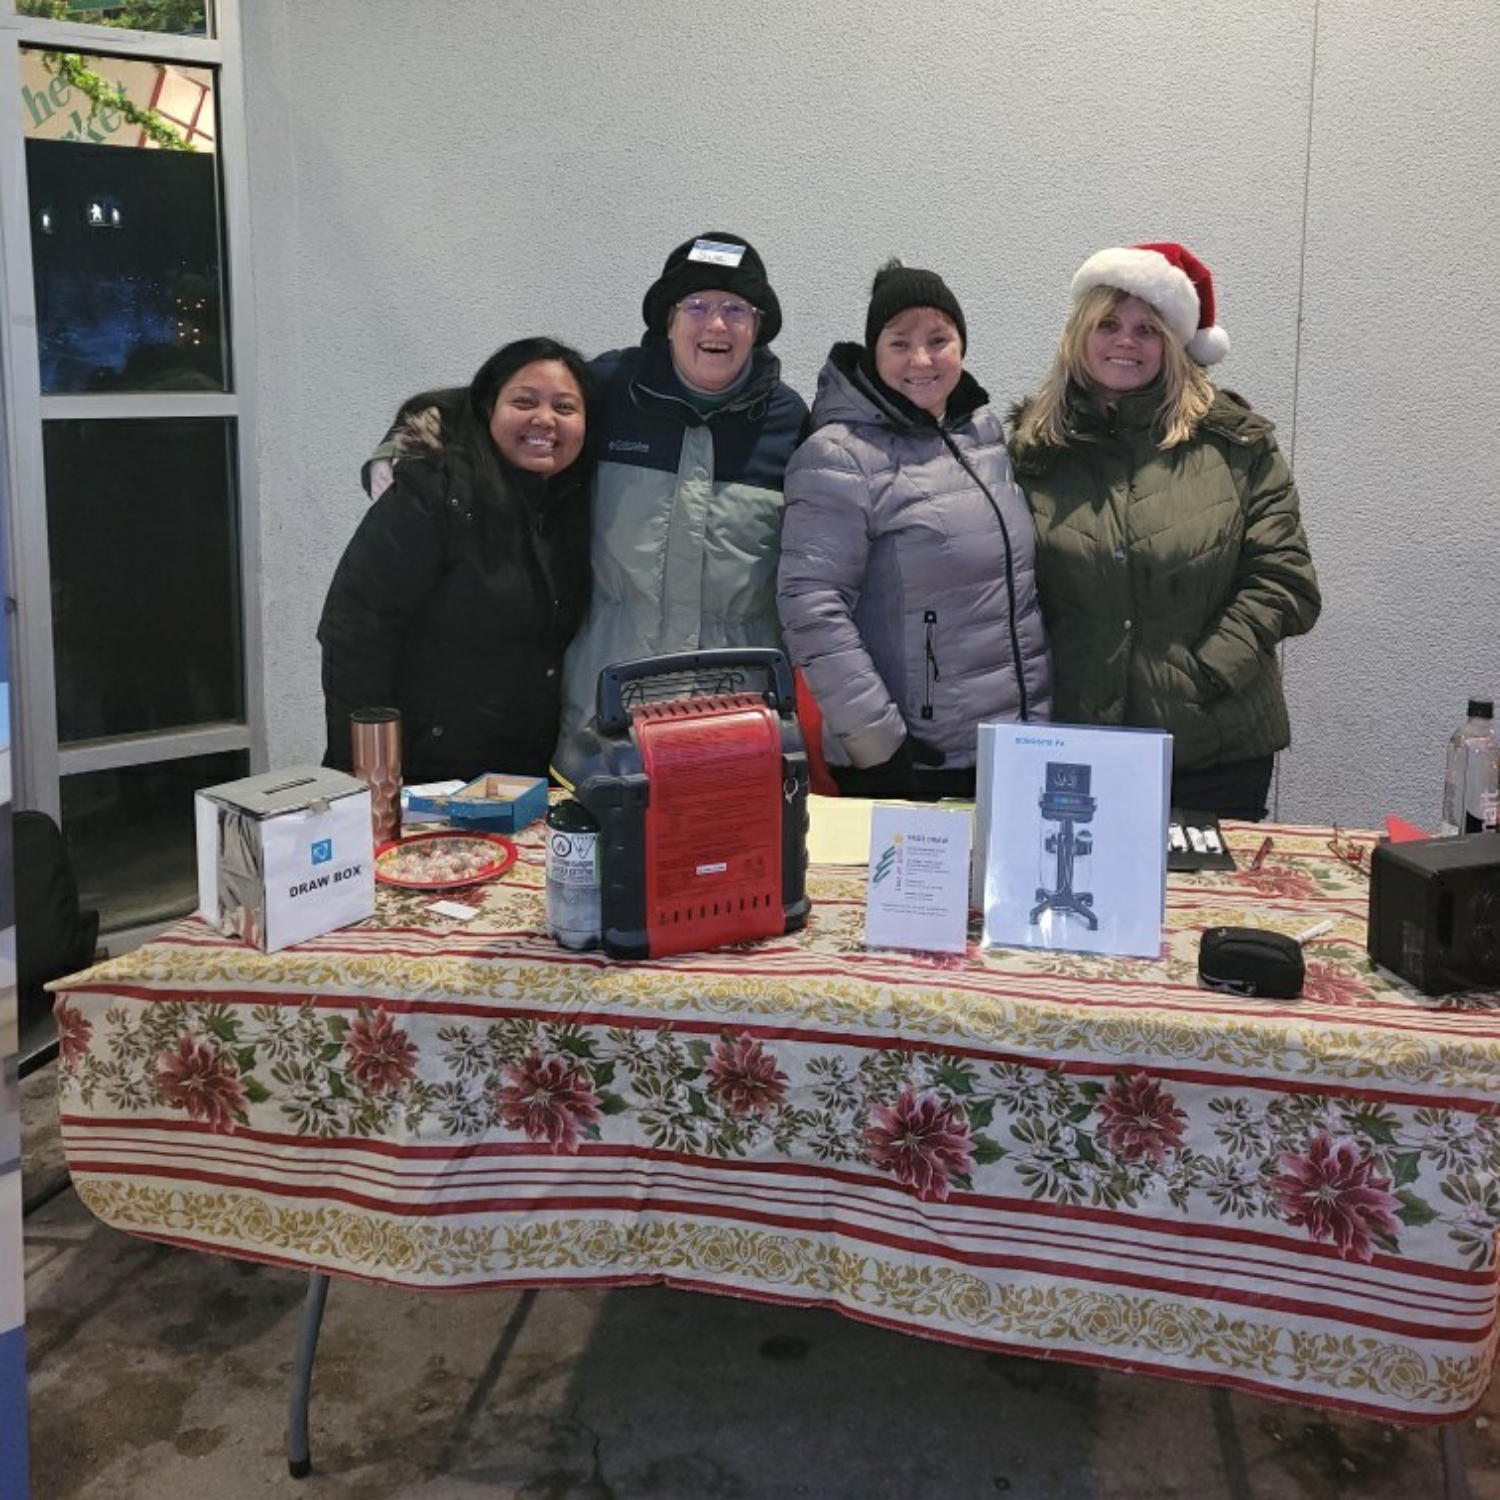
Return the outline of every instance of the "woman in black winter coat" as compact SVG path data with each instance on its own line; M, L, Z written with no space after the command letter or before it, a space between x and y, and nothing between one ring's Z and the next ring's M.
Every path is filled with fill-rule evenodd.
M585 613L589 597L589 498L592 461L587 442L588 371L579 353L550 339L532 338L510 343L486 361L467 388L428 392L403 403L393 430L393 479L368 511L336 567L319 626L327 731L326 765L347 769L351 766L350 713L364 707L393 706L402 713L403 779L410 783L504 772L545 776L558 731L562 653Z

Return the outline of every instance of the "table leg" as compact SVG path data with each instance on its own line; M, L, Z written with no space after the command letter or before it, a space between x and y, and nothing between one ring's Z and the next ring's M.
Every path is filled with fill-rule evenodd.
M329 1278L323 1273L314 1270L310 1274L308 1291L298 1338L290 1391L287 1443L288 1466L291 1476L299 1479L307 1476L311 1468L308 1414L312 1369L328 1292Z
M1453 1423L1440 1427L1440 1445L1444 1485L1443 1490L1444 1500L1472 1500L1459 1439L1459 1427Z

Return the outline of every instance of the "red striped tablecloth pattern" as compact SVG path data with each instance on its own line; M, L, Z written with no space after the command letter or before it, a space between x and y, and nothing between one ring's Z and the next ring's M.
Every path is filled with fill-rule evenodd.
M59 987L62 1134L77 1191L107 1224L184 1246L409 1286L440 1288L658 1283L839 1309L869 1322L945 1340L1221 1384L1413 1422L1454 1420L1482 1400L1495 1355L1500 1169L1500 994L1428 999L1372 969L1363 947L1368 882L1329 852L1326 830L1228 826L1241 870L1171 878L1162 957L1153 961L978 948L946 957L865 950L862 870L815 869L807 931L743 949L631 964L561 950L540 935L542 870L536 834L467 923L433 914L430 896L382 889L376 919L271 956L230 943L196 919ZM1291 1003L1233 1000L1195 985L1197 936L1209 924L1270 926L1293 935L1326 918L1333 928L1309 947L1305 997ZM1275 849L1259 871L1242 867L1268 830Z

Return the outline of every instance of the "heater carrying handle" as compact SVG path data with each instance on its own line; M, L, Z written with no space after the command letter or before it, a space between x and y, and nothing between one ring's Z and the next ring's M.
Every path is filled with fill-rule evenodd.
M601 734L620 733L628 727L630 716L626 690L630 685L651 679L681 676L709 680L722 679L713 692L745 691L745 673L764 672L766 684L762 690L769 706L784 715L795 710L795 686L792 668L784 653L774 648L725 648L659 655L606 666L600 673L597 689L597 725Z

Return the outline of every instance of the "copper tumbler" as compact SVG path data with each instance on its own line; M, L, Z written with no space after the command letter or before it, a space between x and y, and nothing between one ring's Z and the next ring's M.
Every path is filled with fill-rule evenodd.
M401 823L400 795L401 785L401 715L398 709L386 707L356 709L351 714L352 758L354 775L370 787L374 842L377 846L399 835Z

